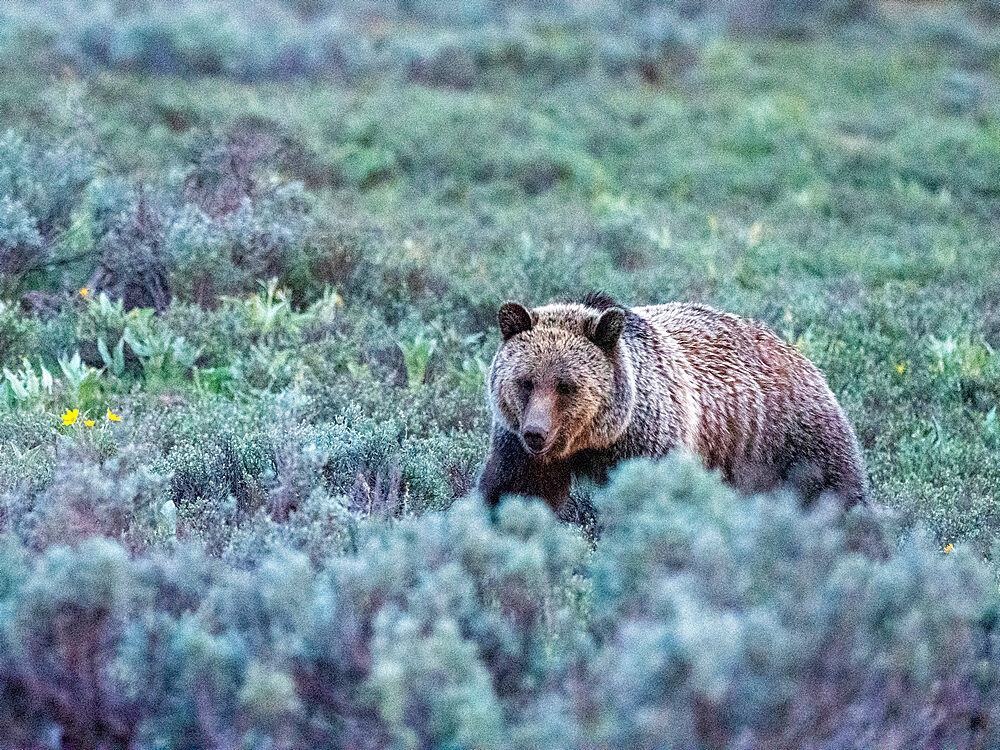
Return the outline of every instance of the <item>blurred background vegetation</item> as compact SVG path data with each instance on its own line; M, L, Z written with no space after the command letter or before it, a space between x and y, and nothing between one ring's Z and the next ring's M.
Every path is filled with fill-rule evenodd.
M0 8L0 734L16 745L201 746L988 746L1000 743L1000 602L996 576L1000 534L1000 5L994 0L918 3L865 0L517 0L262 0L254 2L10 0ZM632 467L592 499L605 529L596 545L531 503L511 503L492 526L469 493L488 438L483 378L497 340L493 316L500 301L571 299L597 287L631 303L700 301L765 321L820 365L856 426L872 478L875 516L898 551L879 562L846 552L842 527L821 508L801 512L791 498L738 498L682 460Z

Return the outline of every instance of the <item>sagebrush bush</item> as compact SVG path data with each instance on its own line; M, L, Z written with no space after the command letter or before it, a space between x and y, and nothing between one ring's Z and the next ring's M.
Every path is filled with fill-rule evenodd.
M6 530L15 534L27 545L39 549L93 537L107 537L135 551L144 550L171 534L162 512L163 504L171 498L167 490L169 477L156 474L148 465L149 457L141 452L123 452L117 456L102 460L87 455L87 451L64 446L56 458L49 487L45 491L24 487L5 494L1 505Z
M630 467L598 501L605 529L594 562L594 622L607 635L608 651L597 663L611 668L593 676L607 688L597 691L594 705L622 705L608 710L608 742L642 746L673 738L669 744L728 744L738 740L765 745L882 744L889 737L902 737L905 744L969 746L992 740L996 733L997 665L992 656L996 599L990 576L971 554L945 559L919 536L910 539L901 552L883 563L845 553L845 539L832 508L801 512L789 500L727 498L696 469L677 464L655 468ZM705 514L718 520L705 524Z
M527 76L550 82L572 80L599 71L617 75L635 74L658 82L688 68L697 55L695 42L729 29L767 36L800 36L873 16L872 6L865 0L829 0L708 3L694 2L657 4L616 1L583 6L562 2L433 2L317 4L304 13L279 0L261 3L253 17L241 15L229 0L92 7L75 0L51 0L38 9L17 6L5 17L14 49L42 39L65 61L85 69L98 65L115 70L178 76L224 76L243 81L330 77L353 82L384 74L429 85L462 89L503 76ZM403 32L387 41L371 18L397 25Z
M168 261L163 248L165 209L144 194L140 194L135 202L124 210L97 244L96 249L100 257L98 267L88 285L121 301L126 309L147 308L161 311L169 305L172 297L167 275Z
M292 391L272 396L263 394L253 407L236 407L225 397L209 394L185 397L157 395L155 389L146 399L98 398L98 405L67 426L41 402L38 409L0 407L0 438L8 448L0 457L0 523L27 544L42 548L56 542L98 535L116 539L132 549L160 548L178 538L215 554L258 559L262 549L281 549L282 544L322 556L324 543L340 549L346 528L344 519L353 516L387 520L446 507L471 488L484 441L478 437L449 435L442 426L415 423L412 432L398 411L364 413L359 403L328 422L310 396ZM103 412L105 402L113 406L121 421L112 423ZM65 410L65 392L48 400Z
M25 272L41 265L41 259L44 242L37 228L37 221L19 201L14 201L6 194L0 201L0 273L9 278L16 278Z
M305 556L276 547L242 569L226 567L185 546L169 556L128 553L110 539L55 547L34 558L8 534L0 558L1 637L4 735L30 745L57 728L63 742L162 744L262 743L351 745L556 744L614 746L770 744L880 744L893 736L913 745L988 746L997 739L996 591L986 567L964 549L945 557L918 536L884 562L849 552L832 507L801 510L791 497L740 498L684 458L629 465L595 499L605 524L595 549L540 504L511 501L501 507L495 524L475 499L389 525L340 511L343 547L324 556ZM295 512L274 528L298 524ZM311 513L303 531L321 518Z
M311 284L311 268L317 251L312 240L313 216L301 185L275 176L281 145L265 135L238 132L227 140L207 137L194 152L181 185L173 174L153 184L97 176L94 156L74 145L42 149L12 130L0 137L0 287L8 293L21 291L25 275L33 271L32 284L48 292L66 288L67 273L89 288L122 300L127 310L146 307L163 312L174 297L215 307L223 295L249 293L261 279L280 277L301 291Z
M34 219L36 232L49 241L59 232L69 227L72 215L82 196L83 191L94 176L96 168L93 157L74 144L58 145L46 147L28 142L23 136L10 129L0 137L0 195L19 203L24 211Z
M17 290L25 274L44 271L48 264L59 259L61 244L72 223L74 212L81 203L86 188L95 174L95 166L92 158L75 145L45 147L31 143L13 130L7 130L0 138L0 289L8 293Z

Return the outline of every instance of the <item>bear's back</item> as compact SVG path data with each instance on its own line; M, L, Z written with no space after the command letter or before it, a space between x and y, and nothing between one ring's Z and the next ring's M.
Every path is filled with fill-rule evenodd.
M710 468L720 468L727 479L746 490L766 489L793 469L793 464L806 462L822 476L817 478L819 486L842 486L845 494L860 498L864 493L864 480L859 471L860 458L855 438L843 412L820 371L806 357L763 324L700 305L680 302L633 308L633 312L647 323L656 338L668 339L682 358L677 364L689 373L699 407L696 450Z
M668 303L634 308L633 312L646 321L659 336L665 337L678 346L690 366L708 376L710 381L728 382L746 380L761 385L767 380L776 379L775 386L791 386L789 379L795 380L797 375L808 375L810 379L822 376L812 363L795 348L783 340L764 324L702 305L682 303Z
M766 327L759 323L703 305L674 302L633 308L633 312L676 340L683 341L700 341L707 345L719 341L720 337L729 345L748 344L746 337L752 333L771 332Z

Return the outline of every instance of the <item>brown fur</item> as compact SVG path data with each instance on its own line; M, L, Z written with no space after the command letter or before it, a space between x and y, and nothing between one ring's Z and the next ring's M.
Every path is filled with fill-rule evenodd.
M505 493L536 495L557 509L568 497L571 477L585 474L600 481L618 461L636 457L660 457L678 446L700 457L707 469L719 469L724 480L746 493L765 491L789 484L810 501L825 491L836 494L845 508L867 499L867 488L860 451L853 430L821 373L809 360L765 326L703 306L674 303L623 310L605 295L592 295L582 304L552 304L529 311L510 302L501 309L500 324L505 338L493 361L488 381L493 424L490 456L480 478L480 489L491 506ZM529 451L527 439L547 435L543 454Z

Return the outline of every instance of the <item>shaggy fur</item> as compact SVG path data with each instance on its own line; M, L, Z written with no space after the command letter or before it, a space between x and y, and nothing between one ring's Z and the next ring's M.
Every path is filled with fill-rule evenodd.
M633 457L660 457L678 446L700 457L707 469L718 469L726 481L747 494L790 484L809 502L824 492L836 493L845 509L866 500L867 488L862 459L854 432L820 371L809 360L761 324L703 306L677 303L624 309L607 296L594 293L581 304L554 304L529 310L515 303L504 304L498 316L504 339L493 361L488 381L493 420L491 452L480 478L480 491L491 507L506 493L539 496L556 510L568 498L572 477L584 475L602 482L616 462ZM545 447L537 450L544 434Z

